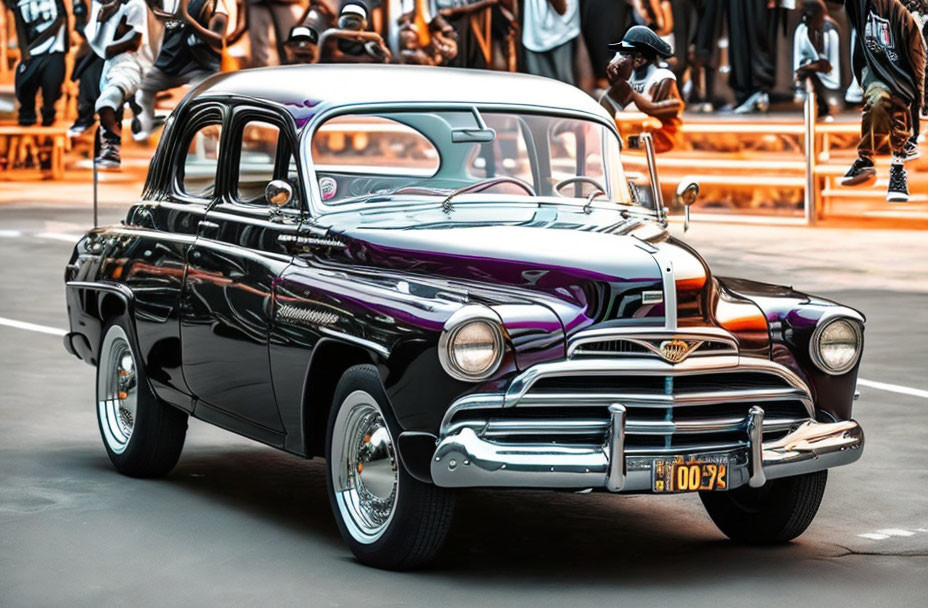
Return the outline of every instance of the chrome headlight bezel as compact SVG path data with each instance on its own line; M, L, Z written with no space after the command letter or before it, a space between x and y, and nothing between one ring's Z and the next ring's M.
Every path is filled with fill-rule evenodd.
M830 375L842 375L853 369L858 363L862 354L863 346L863 318L856 314L846 314L850 311L844 311L823 315L819 321L810 339L809 350L812 361L820 370ZM827 362L822 352L822 337L827 329L837 323L845 323L850 327L855 336L856 342L856 351L853 357L846 363L839 367L834 367Z
M476 382L489 378L498 370L503 358L505 343L502 321L498 314L490 308L482 305L470 305L457 310L446 322L439 340L438 349L439 360L444 370L453 378L467 382ZM493 337L494 354L488 365L478 372L471 372L460 367L453 352L455 341L462 330L474 323L484 323L490 330Z

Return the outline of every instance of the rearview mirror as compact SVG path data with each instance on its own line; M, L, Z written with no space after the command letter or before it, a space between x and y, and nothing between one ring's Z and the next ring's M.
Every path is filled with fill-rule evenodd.
M492 143L496 137L496 132L491 128L454 128L451 133L453 143Z
M678 186L675 196L675 202L684 206L684 232L688 231L690 220L690 207L697 201L700 190L699 184L695 179L689 178L684 178Z
M265 196L268 203L280 209L288 204L292 201L293 191L289 183L283 180L275 179L268 183L265 190Z

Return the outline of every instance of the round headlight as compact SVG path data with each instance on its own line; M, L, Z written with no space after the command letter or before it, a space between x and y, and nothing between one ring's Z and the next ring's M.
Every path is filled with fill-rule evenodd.
M856 365L862 349L862 327L860 323L848 318L838 318L819 325L814 332L810 346L810 352L814 363L825 372L834 375L844 374Z
M491 311L481 309L463 309L449 320L440 340L439 349L440 360L447 373L457 379L467 381L477 381L487 378L495 372L501 362L503 351L503 338L499 321L491 316Z

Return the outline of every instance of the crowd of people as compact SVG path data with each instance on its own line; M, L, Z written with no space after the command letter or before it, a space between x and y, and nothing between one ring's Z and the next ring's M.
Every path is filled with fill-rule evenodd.
M407 63L524 71L574 84L595 95L610 112L634 109L656 117L662 125L653 137L659 153L674 147L684 106L702 112L717 110L729 96L728 110L736 114L768 111L777 78L777 45L793 11L802 16L792 35L792 76L797 100L815 90L819 115L829 115L837 103L862 104L863 117L859 156L842 182L846 185L871 184L875 178L874 155L893 155L889 200L908 200L904 162L917 156L921 117L928 106L925 77L928 0L461 0L99 0L73 0L70 20L63 0L3 0L15 18L20 60L14 76L21 126L36 124L36 95L42 91L41 123L51 125L66 73L65 57L71 43L80 45L70 78L78 83L78 116L69 133L76 137L99 121L98 167L119 167L124 108L132 111L132 135L146 140L159 125L153 110L158 93L183 85L192 85L221 70L284 63ZM247 33L248 56L238 65L226 61L226 50ZM719 96L721 45L725 47L728 96ZM831 11L845 10L849 31L842 31ZM849 36L849 54L840 43ZM846 88L845 69L853 76Z

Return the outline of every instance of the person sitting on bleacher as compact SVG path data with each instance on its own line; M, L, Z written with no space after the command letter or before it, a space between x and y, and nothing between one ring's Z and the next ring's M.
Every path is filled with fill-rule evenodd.
M55 106L62 94L62 86L65 75L65 56L69 42L67 32L67 12L61 0L3 0L14 14L17 37L21 55L15 73L15 93L20 105L17 122L22 126L33 126L37 119L35 107L37 93L41 89L43 102L41 110L43 126L49 126L55 122Z
M802 20L795 30L793 50L793 64L798 98L805 98L804 82L808 79L812 84L816 99L819 117L828 118L831 112L828 96L841 90L840 45L838 26L829 14L824 0L803 0L802 9Z
M87 42L85 32L89 16L89 10L85 0L74 0L72 6L72 13L75 19L74 30L83 41L76 55L71 80L78 83L77 108L77 115L74 122L68 130L68 136L72 138L79 137L92 127L96 121L96 113L95 106L99 93L100 82L103 68L105 61L94 52Z
M195 85L211 75L219 72L228 18L228 11L223 0L181 0L180 13L184 20L167 22L160 52L153 66L145 72L135 99L138 111L132 123L133 138L137 141L146 141L158 126L154 113L155 98L158 93L187 84Z
M646 26L634 26L628 30L621 42L608 45L617 54L607 67L607 76L611 85L599 102L611 113L622 111L639 111L658 119L663 127L652 134L656 152L661 153L673 149L682 120L684 104L677 87L676 78L672 71L658 65L658 61L672 56L671 46Z
M94 51L105 60L96 107L100 123L99 153L95 159L96 165L102 169L118 169L121 165L121 117L124 104L138 91L145 70L151 67L160 45L161 36L160 25L153 16L144 0L94 0L85 31L88 41Z
M906 172L903 163L912 158L911 115L913 104L923 105L925 101L925 79L926 49L919 25L911 13L897 0L844 0L850 23L858 33L857 44L853 51L853 65L855 73L865 92L858 157L840 183L846 187L872 183L876 180L874 155L892 153L887 202L908 202L909 196Z

